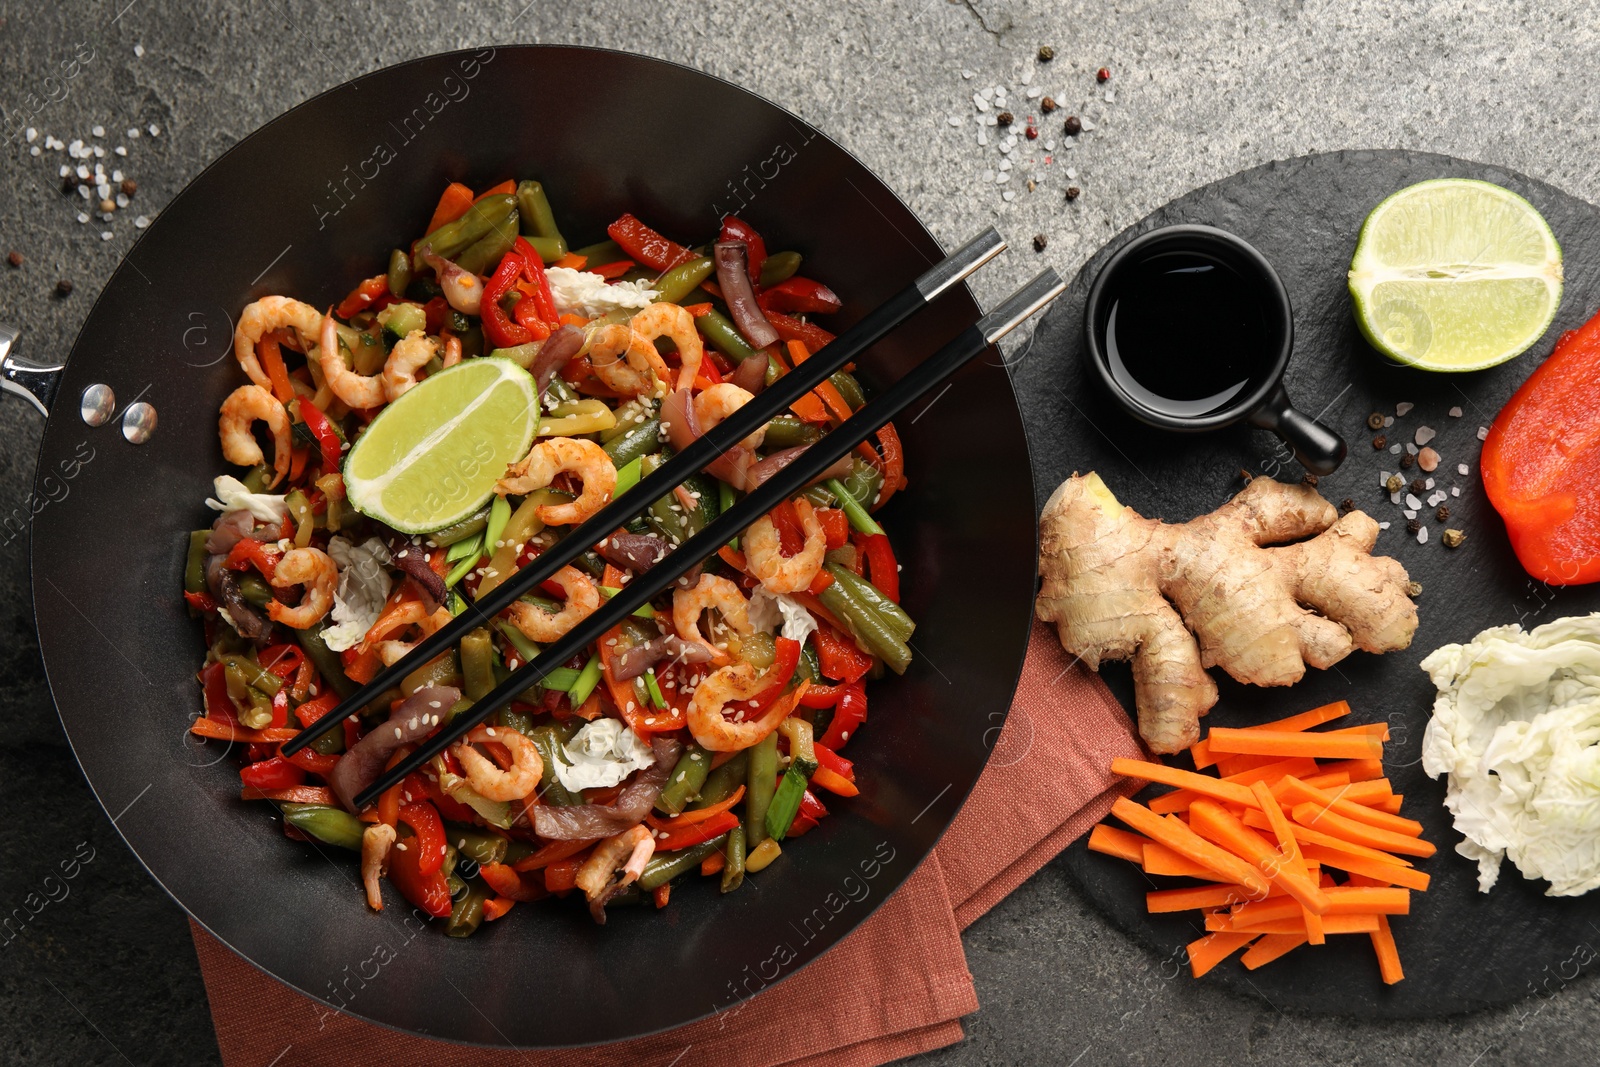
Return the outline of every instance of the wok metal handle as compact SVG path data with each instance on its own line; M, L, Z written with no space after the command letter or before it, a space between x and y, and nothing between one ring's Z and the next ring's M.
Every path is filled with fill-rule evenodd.
M0 388L28 400L41 414L47 416L59 385L63 366L42 364L14 355L12 349L19 333L15 328L0 324Z

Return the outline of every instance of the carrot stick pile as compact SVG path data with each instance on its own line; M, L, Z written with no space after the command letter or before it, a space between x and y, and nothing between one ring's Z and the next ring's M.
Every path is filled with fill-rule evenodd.
M1128 830L1102 822L1091 831L1088 848L1138 864L1147 874L1196 878L1205 884L1149 892L1146 903L1150 914L1199 910L1207 934L1187 946L1192 972L1197 978L1242 949L1241 963L1253 970L1305 944L1322 945L1330 934L1364 934L1370 938L1384 983L1394 984L1404 977L1388 918L1410 913L1410 893L1426 891L1430 876L1415 869L1411 858L1431 857L1436 848L1421 838L1422 824L1399 814L1402 797L1393 793L1381 765L1388 729L1384 723L1315 731L1351 713L1342 701L1281 720L1241 729L1216 728L1190 749L1198 772L1132 759L1113 760L1113 773L1174 787L1146 804L1119 798L1110 811Z

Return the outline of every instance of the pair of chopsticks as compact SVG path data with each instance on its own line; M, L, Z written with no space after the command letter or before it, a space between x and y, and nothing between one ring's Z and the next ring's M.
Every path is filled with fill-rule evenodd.
M356 798L356 806L364 806L459 739L645 604L851 451L918 398L1053 299L1066 285L1048 269L892 386L675 549L666 559L634 578L569 633L548 645L538 657L518 669ZM335 709L284 745L291 755L390 688L420 663L427 662L566 565L748 434L765 423L940 294L998 254L1006 245L992 228L931 269L820 352L783 377L637 485L626 502L617 499L433 635Z

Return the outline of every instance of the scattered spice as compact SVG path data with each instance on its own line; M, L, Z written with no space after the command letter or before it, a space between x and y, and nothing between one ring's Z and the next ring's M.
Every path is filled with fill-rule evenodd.
M1031 124L1026 126L1025 131L1025 137L1029 140L1036 140L1039 135L1039 131L1037 127Z
M999 126L1006 127L1012 125L1015 120L1014 115L1009 111L1002 111L995 117Z
M100 201L98 206L100 211L107 214L114 212L117 206L115 201L108 198Z
M1386 448L1388 444L1386 435L1380 434L1373 438L1372 443L1373 448L1380 451Z
M1065 198L1069 201L1075 201L1081 194L1081 190L1076 186L1069 186L1065 191Z
M1466 539L1466 534L1461 529L1446 529L1441 536L1441 543L1448 549L1454 549L1460 546Z
M1410 485L1411 491L1416 494L1420 494L1426 491L1428 487L1426 481L1420 477L1413 480Z
M13 250L8 253L7 260L8 264L13 268L20 268L24 262L24 257L19 251Z
M1423 589L1421 582L1412 581L1407 584L1407 595L1413 599L1417 598L1422 593Z
M1401 467L1405 469L1410 469L1415 463L1415 457L1409 453L1403 453L1400 457L1399 462Z
M1419 532L1421 528L1421 523L1419 519L1413 518L1407 522L1407 531L1410 533L1415 534Z
M1355 505L1353 499L1348 497L1341 501L1340 508L1343 511L1347 513L1355 509Z
M61 183L61 191L65 194L71 194L77 190L79 183L79 179L75 172L70 172L62 176Z
M1418 452L1417 459L1418 465L1423 471L1431 473L1437 469L1441 461L1439 453L1430 447L1424 447Z
M1398 474L1392 474L1387 481L1385 487L1391 494L1399 492L1404 486L1404 479Z
M1450 510L1448 506L1441 504L1436 511L1436 517L1438 521L1443 522L1448 520L1450 516Z
M1032 240L1033 247L1036 252L1043 252L1047 246L1047 238L1042 232L1034 236Z
M1368 416L1366 421L1369 428L1373 430L1379 430L1384 428L1385 418L1383 414L1374 412Z
M1040 107L1042 112L1047 114L1056 110L1058 106L1057 102L1051 96L1044 96L1040 102Z
M73 289L73 283L67 279L61 279L56 283L55 291L58 296L64 297L70 294Z
M1041 62L1049 62L1053 60L1055 56L1053 48L1048 45L1042 45L1038 51L1038 60Z
M1301 484L1314 488L1318 485L1319 481L1318 477L1314 473L1307 472L1302 476Z
M1097 82L1102 84L1110 80L1111 76L1109 69L1105 67L1100 67L1096 73L1096 78Z
M1069 136L1078 136L1082 131L1082 123L1079 117L1075 115L1071 115L1065 120L1064 127L1064 132Z
M120 189L123 194L132 197L137 191L137 184L132 178L124 178L120 184Z

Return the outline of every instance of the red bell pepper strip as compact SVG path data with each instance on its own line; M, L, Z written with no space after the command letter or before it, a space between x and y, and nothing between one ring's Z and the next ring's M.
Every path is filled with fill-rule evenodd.
M263 542L250 538L241 538L230 551L225 561L226 568L244 571L253 565L270 583L273 577L277 563L282 553L267 548Z
M533 339L532 332L508 318L500 302L524 273L525 261L519 253L513 251L507 253L484 286L480 307L480 314L484 334L494 348L508 348L530 343Z
M513 901L524 902L534 902L549 895L548 891L541 882L532 882L525 880L517 870L507 864L484 864L479 867L480 875L485 883L499 896Z
M623 626L619 624L603 636L598 645L602 676L607 689L621 716L631 729L642 736L682 729L687 723L687 710L692 694L687 687L679 684L674 671L658 674L658 683L667 704L666 709L659 709L647 700L641 701L632 680L618 681L615 675L617 661L626 648L623 642Z
M233 727L239 727L236 709L227 691L224 663L215 662L203 669L200 676L203 687L203 697L207 719Z
M689 249L667 238L644 224L633 215L625 213L607 228L608 235L635 261L657 271L664 271L694 258L694 253Z
M836 705L834 715L821 739L815 742L835 752L844 745L866 719L868 701L864 687L859 680L845 686Z
M851 683L841 682L834 685L829 685L813 683L799 701L800 706L819 710L835 707L843 691Z
M384 273L363 281L345 297L335 310L336 317L347 321L355 315L370 308L380 308L396 300L388 290L387 277Z
M306 398L300 397L298 408L301 419L317 441L323 460L324 473L334 473L340 471L343 451L343 444L326 415Z
M449 884L440 867L425 875L420 868L425 849L410 846L400 849L398 841L389 854L389 878L407 901L432 916L441 918L451 914L452 904Z
M297 752L291 756L282 756L282 758L307 772L317 774L325 778L330 775L339 758L337 755L319 753L308 747Z
M855 781L853 762L841 756L832 748L819 742L813 742L814 756L820 768L829 770L850 781Z
M1561 336L1552 354L1527 378L1497 415L1484 442L1479 463L1488 498L1504 520L1513 549L1525 570L1534 578L1555 585L1576 585L1600 581L1600 401L1600 317L1599 313L1578 329Z
M729 811L724 811L706 820L663 832L657 839L655 845L656 852L676 851L711 840L733 829L740 821L739 816Z
M217 606L213 597L207 592L193 593L185 591L184 596L190 607L202 612L215 610Z
M772 679L774 683L749 700L729 702L728 708L742 710L746 720L758 716L769 708L788 689L788 683L797 669L801 653L801 643L781 636L775 639L775 657L765 676Z
M528 330L532 339L536 341L549 337L550 329L545 323L532 296L524 292L523 296L512 306L511 317L517 325ZM531 288L527 283L521 283L519 288L524 289Z
M764 312L827 314L839 311L843 303L831 289L811 279L800 277L793 277L761 292L758 300Z
M289 696L289 690L288 686L283 686L271 699L272 717L268 724L272 728L281 728L287 725L289 708L288 704Z
M854 540L864 555L869 574L869 581L894 603L899 603L899 569L891 544L885 534L857 534Z
M804 550L805 536L792 501L784 500L767 515L772 522L779 536L781 552L786 556L793 556Z
M801 341L813 355L833 340L835 335L819 327L776 311L767 312L767 318L783 341Z
M523 257L523 272L526 279L534 288L533 298L534 306L547 329L547 334L560 327L560 319L549 284L542 258L537 250L520 235L515 241L513 249Z
M850 533L848 518L841 508L817 508L814 512L824 531L827 549L836 549L844 546L849 541Z
M299 705L294 711L302 726L309 726L337 707L339 700L338 693L329 689L318 696Z
M576 887L576 874L587 857L580 855L554 861L544 868L544 880L546 890L551 893L559 893L572 890Z
M280 755L274 755L267 759L243 767L240 772L241 781L244 785L260 789L279 789L301 784L305 779L305 771Z
M419 851L418 872L424 875L434 874L442 867L446 853L446 838L443 823L432 805L424 801L415 801L400 807L398 819L413 829L414 836L406 840L408 849L415 848Z
M258 659L264 669L282 679L286 679L295 674L304 660L304 653L297 645L279 644L263 648L258 655Z
M723 218L719 236L719 241L734 241L743 242L746 246L747 270L752 286L760 293L760 274L768 253L764 240L752 226L733 215L727 215Z
M843 636L831 627L823 626L813 635L824 677L852 682L858 681L872 667L872 657L858 648L853 641Z
M821 818L828 814L828 810L808 788L803 794L800 807L785 837L794 837L802 835L817 825Z

